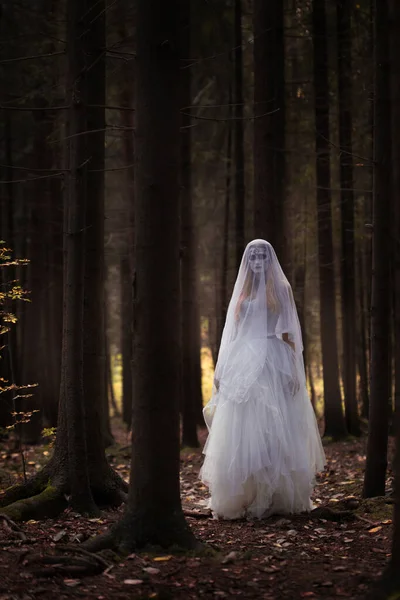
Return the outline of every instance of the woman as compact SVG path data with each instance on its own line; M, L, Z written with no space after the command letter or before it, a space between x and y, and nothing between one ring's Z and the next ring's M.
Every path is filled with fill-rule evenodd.
M199 478L210 488L211 497L209 505L216 518L266 517L272 514L296 513L311 510L312 504L310 500L316 473L324 468L325 458L315 417L307 392L302 353L302 337L291 288L281 268L272 246L264 240L257 239L248 244L244 253L228 310L215 372L213 395L203 412L210 433L204 449L205 459Z

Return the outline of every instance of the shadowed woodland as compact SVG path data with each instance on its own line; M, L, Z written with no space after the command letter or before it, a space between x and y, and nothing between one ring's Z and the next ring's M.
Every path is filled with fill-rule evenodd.
M121 599L260 598L267 600L306 598L400 599L400 6L396 0L138 0L132 2L97 0L20 0L0 2L0 336L0 599L72 598ZM293 290L303 334L307 384L327 455L327 469L317 477L312 513L233 521L214 520L207 506L207 490L198 478L207 433L201 411L211 396L213 372L232 288L246 243L256 237L272 243Z

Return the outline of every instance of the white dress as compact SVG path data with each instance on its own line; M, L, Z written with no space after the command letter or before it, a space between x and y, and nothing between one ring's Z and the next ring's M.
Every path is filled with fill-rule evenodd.
M294 350L276 332L279 313L268 317L268 352L254 380L247 384L243 395L234 381L221 382L219 389L205 409L205 418L210 430L204 449L205 459L200 474L201 480L209 487L211 496L209 506L217 518L234 519L244 517L266 517L273 514L287 514L308 511L312 508L310 497L312 492L316 473L325 467L325 457L315 416L307 391L304 378L293 388L293 378ZM266 340L253 333L250 337L242 336L231 344L229 359L233 365L229 373L244 372L244 365L252 365L262 353ZM252 308L252 300L246 300L241 307L241 313L252 311L251 322L257 317L257 308Z

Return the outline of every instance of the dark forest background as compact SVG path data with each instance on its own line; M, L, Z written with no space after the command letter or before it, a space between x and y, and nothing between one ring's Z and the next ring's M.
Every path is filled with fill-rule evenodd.
M145 447L151 434L173 447L178 438L162 436L159 423L168 416L170 398L181 417L181 444L197 447L202 406L210 397L212 374L230 295L245 244L257 236L271 241L294 292L304 337L304 354L310 397L326 439L369 434L364 495L385 495L388 435L395 433L400 389L400 290L399 214L400 16L396 2L308 0L212 0L135 2L95 0L19 0L0 4L0 169L1 237L4 246L2 275L4 336L0 374L5 385L0 404L0 424L3 437L16 430L25 445L40 442L44 429L57 427L56 458L44 475L59 473L67 445L70 471L78 474L73 488L82 490L80 455L87 454L86 467L94 497L121 493L121 485L105 466L93 484L91 462L113 439L111 420L120 417L136 437L148 393L150 414L135 443ZM178 366L178 381L167 371L171 361Z

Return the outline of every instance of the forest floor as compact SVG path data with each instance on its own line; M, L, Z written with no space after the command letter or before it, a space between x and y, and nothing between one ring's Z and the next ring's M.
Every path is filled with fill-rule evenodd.
M200 451L182 451L181 468L182 503L187 514L201 513L187 518L197 538L214 551L203 554L172 555L159 552L134 554L119 560L105 554L108 566L96 564L101 573L85 576L79 574L79 554L75 556L75 572L71 573L62 561L71 555L71 546L76 548L89 537L105 531L119 518L123 509L104 512L99 519L86 519L68 510L59 518L19 524L21 531L16 531L0 518L0 600L26 600L86 598L95 600L155 599L159 600L230 599L291 600L305 598L332 600L342 598L363 599L384 568L390 554L392 508L390 501L392 478L388 477L388 497L362 502L360 497L365 459L365 439L325 444L328 463L326 471L319 477L313 500L319 506L345 511L333 522L328 513L272 518L256 521L218 521L206 516L207 491L197 478L202 459ZM0 490L16 479L21 457L8 447L0 445ZM116 434L119 444L108 451L110 461L123 477L128 478L129 440L120 427ZM25 450L28 469L34 473L47 460L51 451L44 447L30 447ZM46 567L44 576L42 556L62 557ZM94 564L82 553L81 560Z

